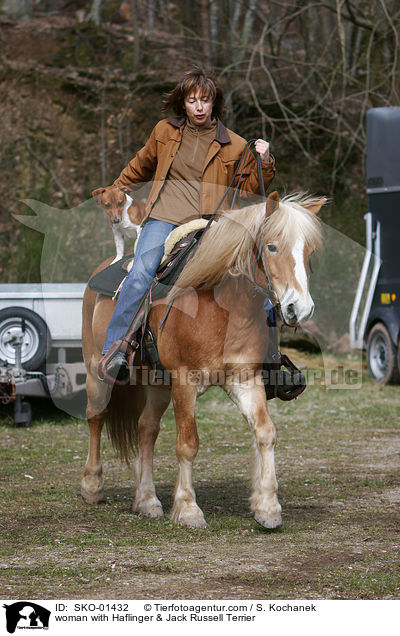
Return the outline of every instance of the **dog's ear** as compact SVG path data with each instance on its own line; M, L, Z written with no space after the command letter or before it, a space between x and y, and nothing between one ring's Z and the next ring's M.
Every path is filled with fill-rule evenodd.
M107 190L103 186L92 191L92 196L96 201L97 202L101 204L102 202L102 197L103 193Z

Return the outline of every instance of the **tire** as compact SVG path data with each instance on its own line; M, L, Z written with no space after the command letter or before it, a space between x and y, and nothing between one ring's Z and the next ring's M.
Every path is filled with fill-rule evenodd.
M5 360L11 364L15 364L15 349L8 340L10 336L20 334L23 324L25 320L25 331L22 349L22 365L24 369L31 371L39 370L45 361L50 349L51 343L50 333L45 322L38 314L31 310L21 307L9 307L0 311L0 359Z
M381 384L395 383L399 381L400 376L397 361L397 349L391 339L389 332L383 323L376 323L368 334L367 345L367 359L369 372L374 382Z

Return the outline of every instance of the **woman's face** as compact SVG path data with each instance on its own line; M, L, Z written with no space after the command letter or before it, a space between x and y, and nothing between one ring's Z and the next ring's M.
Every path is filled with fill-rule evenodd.
M187 116L191 124L198 127L206 125L211 122L213 103L211 97L206 95L198 89L185 96L184 105Z

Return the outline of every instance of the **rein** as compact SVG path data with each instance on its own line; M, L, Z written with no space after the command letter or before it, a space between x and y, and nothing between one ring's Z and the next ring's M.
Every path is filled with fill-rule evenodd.
M242 165L237 185L236 186L230 209L233 209L242 179L244 170L251 145L258 141L255 139L250 139L246 144L238 163L233 176L227 188L210 217L206 227L205 228L202 237L209 228L231 188L239 171L240 165ZM257 168L260 190L263 197L265 197L265 188L262 175L261 160L260 156L257 153Z
M257 292L269 298L273 306L275 306L281 318L281 311L279 302L275 291L269 277L265 253L264 236L264 228L262 227L257 243L257 246L252 279L248 277L254 288ZM245 152L246 152L238 184L235 191L231 208L233 207L238 191L248 153L251 145L257 140L253 139L247 143L230 185L218 205L219 208L235 178L238 171L238 168ZM265 199L266 195L264 182L262 172L261 158L259 154L257 154L257 172L261 196ZM256 275L257 263L261 260L266 279L267 287L265 288L256 283ZM215 210L214 215L215 217L216 212Z
M257 291L270 299L272 304L276 307L280 314L280 306L276 294L269 277L264 246L264 231L262 227L258 240L252 280L248 277ZM211 225L220 207L225 199L233 184L238 173L240 165L242 164L241 170L232 201L231 210L235 204L247 159L251 147L258 139L250 139L246 144L238 163L231 181L211 216L198 243L198 246ZM259 260L261 260L266 278L267 285L266 289L256 283L255 279L257 264ZM257 152L257 170L259 185L261 196L265 199L266 195L264 182L262 172L261 157Z
M279 314L281 313L280 306L276 293L269 277L265 253L264 230L263 225L257 242L256 258L255 256L253 275L253 285L258 292L268 297L272 304L272 305L276 307ZM255 280L257 264L260 259L266 276L267 288L265 289L256 283ZM261 159L259 155L257 155L257 167L260 189L263 197L265 198L265 189L262 174Z
M256 257L254 264L253 280L248 277L256 290L270 299L271 303L276 307L280 314L280 307L274 290L269 277L265 254L264 243L264 232L261 228L260 236L257 245ZM204 229L201 236L193 245L191 249L194 254L215 218L222 204L229 192L234 182L241 166L240 174L233 197L230 210L234 206L239 190L243 175L244 170L251 147L258 139L252 139L247 141L232 178L224 193L210 217L207 224ZM255 282L255 277L257 264L260 259L266 276L267 288L264 288ZM262 172L261 157L257 152L257 171L261 196L265 199L265 187ZM161 329L165 323L174 301L170 301L161 320L159 327ZM275 299L275 304L272 300Z

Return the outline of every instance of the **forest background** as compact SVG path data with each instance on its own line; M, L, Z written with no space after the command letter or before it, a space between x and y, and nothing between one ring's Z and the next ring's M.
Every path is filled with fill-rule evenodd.
M162 98L192 61L214 69L226 93L225 124L246 138L261 136L269 140L277 162L277 174L273 187L281 193L301 190L330 196L331 203L322 212L322 220L357 242L364 243L364 215L368 208L365 193L366 112L369 108L399 104L400 82L400 2L394 0L147 0L0 0L0 283L43 281L42 252L44 235L21 224L12 215L31 213L23 200L41 201L64 237L64 254L70 245L83 245L88 231L100 249L93 257L94 264L113 253L112 240L104 215L90 199L92 188L110 184L145 141L161 114ZM70 265L75 258L67 258L64 267L46 269L46 280L74 281L81 277L80 270ZM64 232L66 214L71 221Z

